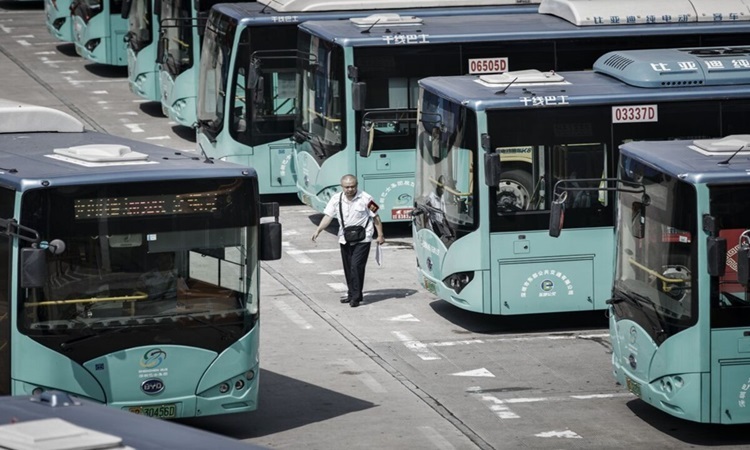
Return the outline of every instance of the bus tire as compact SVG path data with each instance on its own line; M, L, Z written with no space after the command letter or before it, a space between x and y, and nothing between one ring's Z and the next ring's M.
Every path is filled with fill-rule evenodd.
M498 206L501 210L512 211L523 211L528 209L531 201L531 195L533 192L533 180L530 174L526 171L519 169L513 169L501 172L500 182L498 186Z

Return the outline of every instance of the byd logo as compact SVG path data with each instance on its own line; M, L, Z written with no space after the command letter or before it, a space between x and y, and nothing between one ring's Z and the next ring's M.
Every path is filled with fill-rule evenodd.
M141 385L141 390L148 395L152 395L160 393L164 390L165 386L162 380L157 378L152 378L144 381Z

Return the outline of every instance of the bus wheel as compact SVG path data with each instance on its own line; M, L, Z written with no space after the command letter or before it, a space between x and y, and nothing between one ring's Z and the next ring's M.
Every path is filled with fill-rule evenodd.
M531 175L527 172L522 170L515 169L502 172L498 188L497 201L498 207L501 211L507 212L527 210L529 206L533 183Z

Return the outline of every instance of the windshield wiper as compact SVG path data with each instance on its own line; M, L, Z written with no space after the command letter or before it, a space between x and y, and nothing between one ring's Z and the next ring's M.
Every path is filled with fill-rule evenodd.
M622 296L622 298L632 304L640 310L646 318L651 326L657 343L661 343L668 336L663 326L665 322L662 315L657 309L659 306L652 300L648 297L638 293L631 291L626 292L620 289L619 292ZM649 314L644 307L645 304L649 305L654 312L654 315ZM614 298L607 301L610 305L618 302L618 298Z
M327 157L325 150L325 144L322 138L316 134L307 131L300 128L296 128L294 134L294 139L299 143L308 142L318 158L323 159Z

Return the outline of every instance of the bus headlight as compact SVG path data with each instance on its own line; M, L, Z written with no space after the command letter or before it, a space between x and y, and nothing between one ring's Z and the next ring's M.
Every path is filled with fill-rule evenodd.
M62 27L66 20L66 17L62 17L62 18L55 19L53 22L53 26L56 30L60 30L61 26Z
M474 276L474 271L468 272L461 272L455 273L449 276L443 280L443 283L455 291L457 294L461 292L462 289L472 281Z
M222 394L224 394L228 392L230 388L229 384L225 382L226 383L221 383L219 386L219 392Z
M99 45L101 40L98 38L90 40L86 42L85 47L88 51L93 52Z

